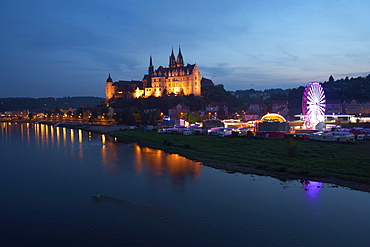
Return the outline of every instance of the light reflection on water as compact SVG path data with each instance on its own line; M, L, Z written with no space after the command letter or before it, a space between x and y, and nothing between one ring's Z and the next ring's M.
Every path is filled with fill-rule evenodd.
M358 246L366 246L370 240L365 226L370 216L368 209L370 202L369 194L341 188L331 188L318 181L290 181L283 183L273 178L249 175L230 174L206 167L178 155L135 145L117 143L109 136L39 124L11 124L1 123L0 149L2 153L0 183L3 189L0 206L0 217L7 227L4 231L5 246L26 245L32 241L40 246L124 246L199 246L203 245L220 246L348 246L354 243ZM100 201L90 197L97 191L108 197Z
M167 174L172 176L177 179L184 179L189 176L196 178L199 176L202 167L200 162L195 162L176 154L168 154L160 150L153 149L146 147L141 147L133 143L133 151L134 157L133 161L135 171L140 174L144 171L150 172L151 175L160 176ZM80 129L68 129L64 127L54 127L53 125L37 124L20 124L20 131L22 142L30 144L31 140L31 131L33 127L34 138L38 147L42 148L48 146L56 147L67 146L67 141L70 146L69 153L72 157L76 156L77 151L79 160L84 158L84 141L92 142L93 133L89 132L84 132ZM101 150L102 165L112 174L116 174L120 161L117 154L119 148L116 144L116 138L104 134L96 136L100 136L101 142ZM6 136L11 135L11 130L6 128L7 124L2 123L2 131ZM74 148L76 143L78 143L78 149Z
M302 180L303 187L305 191L305 195L306 195L308 199L310 199L314 201L317 201L319 198L319 196L322 186L323 183L321 182L306 180Z
M191 175L194 177L198 177L201 171L201 167L200 162L195 162L185 158L177 154L167 154L161 150L158 150L145 147L141 147L137 145L134 146L135 162L135 168L136 172L141 173L146 169L156 176L160 176L164 173L168 173L172 176L179 178L183 178L187 175Z
M302 180L302 186L304 190L304 194L307 200L307 206L312 214L319 215L321 215L320 208L320 197L319 199L321 188L322 190L323 183L321 182L306 180Z

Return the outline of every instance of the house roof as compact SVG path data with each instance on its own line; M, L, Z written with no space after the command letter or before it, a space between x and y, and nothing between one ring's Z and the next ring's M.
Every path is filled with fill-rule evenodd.
M184 75L188 75L192 74L195 64L192 65L188 64L185 66L178 67L174 67L166 68L168 67L159 66L158 69L155 70L152 76L153 77L160 77L173 75L173 72L178 72L180 73L182 71ZM175 73L175 77L176 75L178 73Z
M141 81L135 81L133 80L129 81L119 80L121 81L114 82L112 85L116 87L117 87L118 90L123 91L130 92L134 92L137 87L141 88L142 90L143 84Z
M190 107L184 104L180 103L178 104L171 109L190 109ZM182 108L177 108L180 107Z

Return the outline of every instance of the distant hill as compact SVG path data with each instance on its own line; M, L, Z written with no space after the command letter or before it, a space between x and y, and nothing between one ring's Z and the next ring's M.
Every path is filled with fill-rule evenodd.
M323 87L325 91L326 98L330 100L337 100L344 101L342 100L350 101L354 99L362 101L370 101L370 74L365 77L349 78L347 77L336 80L330 75L329 80L323 83Z
M266 104L271 104L272 101L287 100L289 104L289 112L292 117L295 114L300 114L302 110L301 111L302 98L306 85L295 88L282 90L278 88L276 89L256 90L252 89L246 90L238 90L234 92L229 92L232 94L239 100L239 105L246 104L247 108L249 104L255 103ZM335 80L331 75L327 81L323 82L322 85L324 89L327 101L339 100L341 102L346 101L348 102L354 99L360 101L370 101L370 74L365 77L349 78L347 77Z
M103 98L95 97L73 97L53 98L0 98L0 112L18 110L26 110L26 109L30 110L45 109L52 110L58 107L59 109L78 108L83 104L87 104L93 107L101 104Z

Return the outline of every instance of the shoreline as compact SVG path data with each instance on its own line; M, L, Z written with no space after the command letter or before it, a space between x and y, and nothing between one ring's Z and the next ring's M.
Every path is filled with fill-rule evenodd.
M272 177L282 181L303 180L310 180L323 182L364 192L370 192L370 176L360 177L348 174L328 173L319 173L312 171L308 168L301 171L293 170L284 166L278 168L270 167L261 161L256 164L230 159L221 155L209 157L206 153L199 151L193 150L192 145L186 146L189 144L181 145L174 145L169 141L157 142L136 134L142 132L139 130L130 130L130 126L120 125L92 125L70 124L65 124L54 122L48 122L47 124L74 129L80 129L84 131L116 137L119 142L128 143L136 143L141 146L162 150L167 153L175 153L194 161L199 162L203 165L224 171L228 173L238 173ZM159 135L155 137L167 136L171 138L171 134L159 134L152 132L143 132L146 134ZM215 137L219 140L227 140L231 138L221 138ZM183 137L182 136L173 136L175 137Z
M279 171L261 169L236 162L231 162L219 161L217 157L213 159L192 153L186 152L190 150L185 147L180 148L176 147L163 145L138 138L128 138L122 133L132 132L133 130L128 130L129 128L126 128L128 131L122 130L122 126L109 126L101 128L96 128L92 127L86 128L82 128L82 130L101 134L105 134L113 137L117 137L119 142L131 143L135 143L141 146L145 146L151 148L163 150L164 152L171 153L175 153L194 161L203 163L202 165L225 171L228 173L235 173L250 174L262 176L269 176L283 181L300 180L310 180L323 182L364 192L370 192L370 185L369 183L370 179L364 179L365 183L354 181L355 179L361 180L361 178L352 177L349 174L343 177L352 178L352 180L339 179L342 175L338 174L326 175L312 173L312 175L298 174L292 173L283 169ZM157 134L160 135L167 135L165 134Z

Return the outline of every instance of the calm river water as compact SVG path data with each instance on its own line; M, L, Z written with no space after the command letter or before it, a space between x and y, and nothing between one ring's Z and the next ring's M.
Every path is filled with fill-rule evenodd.
M14 124L0 123L1 129L0 135L1 165L0 182L1 188L0 221L0 246L229 246L370 246L370 194L313 181L298 181L282 182L273 178L250 175L232 174L207 167L177 155L135 145L115 142L112 138L82 131L37 124ZM98 200L92 197L97 191L104 196Z

